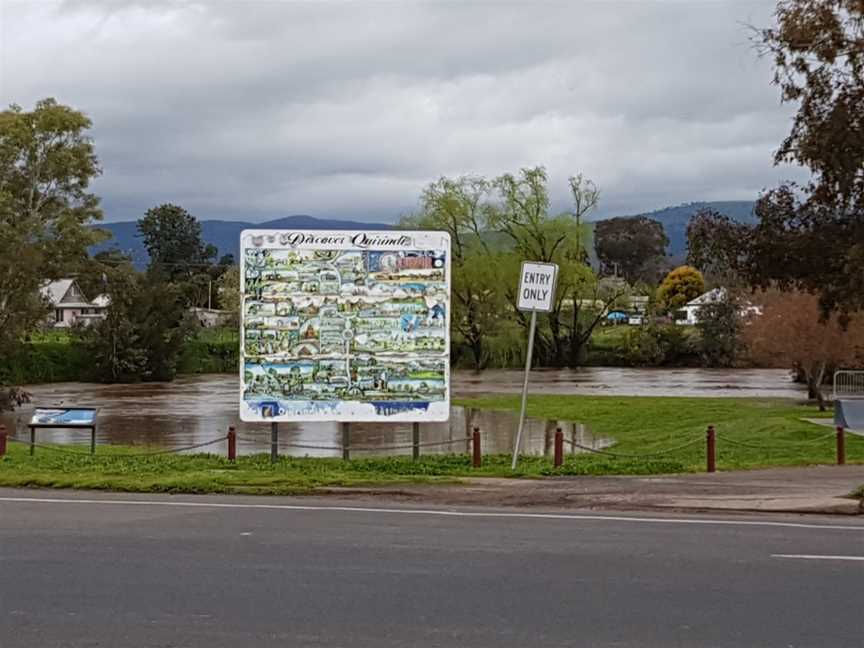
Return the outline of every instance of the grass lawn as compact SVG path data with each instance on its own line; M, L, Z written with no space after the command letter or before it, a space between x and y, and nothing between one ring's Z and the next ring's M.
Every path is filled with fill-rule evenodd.
M827 436L832 430L801 421L801 417L818 415L815 409L780 400L563 396L534 396L529 399L529 416L585 422L596 435L612 436L618 441L609 451L627 454L657 453L695 439L697 444L673 453L644 458L586 455L568 456L563 467L554 470L548 457L523 457L516 473L509 471L510 457L505 455L485 456L483 467L474 470L467 455L426 456L416 463L404 456L354 459L284 458L271 466L268 456L241 457L235 464L213 455L163 455L151 457L131 457L142 449L100 445L96 457L39 449L32 459L22 444L10 444L8 455L0 460L0 486L75 488L146 492L284 494L308 493L325 486L364 486L404 483L453 481L463 477L538 477L561 475L657 474L705 470L704 429L711 422L718 431L717 453L719 470L834 463L834 440ZM519 395L459 400L459 404L481 408L518 410ZM847 436L847 462L864 463L864 438ZM733 440L767 448L732 445Z
M468 455L427 456L416 462L403 456L395 457L360 458L349 461L327 458L282 457L276 464L270 464L269 455L241 456L234 465L223 457L211 455L162 455L151 457L130 457L125 455L141 451L141 447L98 446L96 456L77 455L39 448L35 457L30 457L25 445L12 444L6 457L0 459L0 486L96 489L135 492L270 494L292 494L307 493L318 487L333 486L364 486L406 483L453 481L460 476L515 476L509 469L510 457L501 455L485 457L482 469L472 469ZM517 476L538 476L551 471L549 460L530 456L522 461ZM84 447L75 447L76 452L85 452Z
M707 425L714 425L717 433L717 465L719 470L835 463L834 429L802 421L803 417L814 418L829 415L812 406L800 405L784 399L569 396L536 396L528 398L528 415L539 418L583 422L596 436L612 436L617 442L609 451L627 454L643 454L659 452L682 444L691 439L704 439ZM676 469L669 472L705 470L705 443L699 443L690 448L667 455L662 463L675 464ZM478 408L518 411L520 395L502 395L458 400L458 404ZM847 463L864 463L864 437L846 434ZM652 472L653 459L640 470L635 466L644 460L629 459L614 462L630 466L629 472ZM731 442L744 443L759 447L745 447Z

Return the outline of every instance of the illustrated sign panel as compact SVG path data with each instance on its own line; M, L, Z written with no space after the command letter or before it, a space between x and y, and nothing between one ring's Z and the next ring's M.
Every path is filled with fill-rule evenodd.
M558 265L551 263L523 262L521 268L517 306L520 311L548 312L552 310L557 277Z
M97 410L94 408L36 408L31 416L30 425L39 426L88 427L95 425Z
M449 417L450 236L444 232L412 231L247 230L241 233L241 379L240 416L242 421L446 421Z

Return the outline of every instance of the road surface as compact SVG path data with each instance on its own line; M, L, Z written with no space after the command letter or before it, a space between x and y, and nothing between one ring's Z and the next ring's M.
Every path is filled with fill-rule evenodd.
M324 499L180 497L0 490L0 645L4 648L103 647L184 647L197 648L293 646L410 647L611 646L622 647L757 646L857 648L864 645L864 519L860 517L736 517L658 516L503 509L397 509Z

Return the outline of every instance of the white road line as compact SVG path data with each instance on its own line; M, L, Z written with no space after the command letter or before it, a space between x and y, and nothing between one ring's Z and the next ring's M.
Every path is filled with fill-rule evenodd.
M864 561L864 556L851 556L829 555L816 555L794 554L772 554L771 557L774 558L799 559L810 560L829 560L852 561Z
M21 503L95 505L175 507L228 509L340 512L394 515L417 515L474 518L492 518L591 521L610 521L632 523L774 527L826 530L840 530L864 533L864 526L739 520L612 516L604 515L476 511L383 508L365 507L273 504L229 503L210 502L143 500L12 497L0 497L0 503Z

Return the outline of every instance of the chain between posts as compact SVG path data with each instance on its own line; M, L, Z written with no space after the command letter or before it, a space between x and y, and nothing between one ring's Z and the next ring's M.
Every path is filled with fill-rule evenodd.
M467 437L439 442L425 442L417 444L413 443L375 446L359 446L349 445L346 449L354 451L370 451L383 450L406 449L417 447L429 447L451 445L471 441L473 437ZM278 446L290 448L343 451L346 446L305 444L299 443L286 443L282 442ZM237 435L238 440L244 441L248 443L261 443L265 441L263 437L259 438Z
M100 458L137 458L154 456L177 453L200 448L216 444L228 439L227 434L217 438L201 443L183 447L142 453L122 454L99 455ZM74 455L92 457L97 456L88 452L86 453L56 446L34 443L13 437L9 435L8 441L36 448Z
M631 458L647 458L669 454L704 442L701 437L680 445L664 450L650 453L638 454L621 453L603 450L586 446L572 440L564 439L564 442L574 447L593 453L616 457Z
M7 436L8 442L16 443L30 447L59 452L69 454L89 457L94 456L89 452L82 452L54 446L35 443L17 438L13 436Z
M756 449L771 451L778 451L783 450L791 446L812 446L825 440L836 436L836 432L833 431L814 439L807 441L789 442L782 445L770 445L756 444L749 442L741 441L717 434L716 437L718 441L723 441L735 445Z

